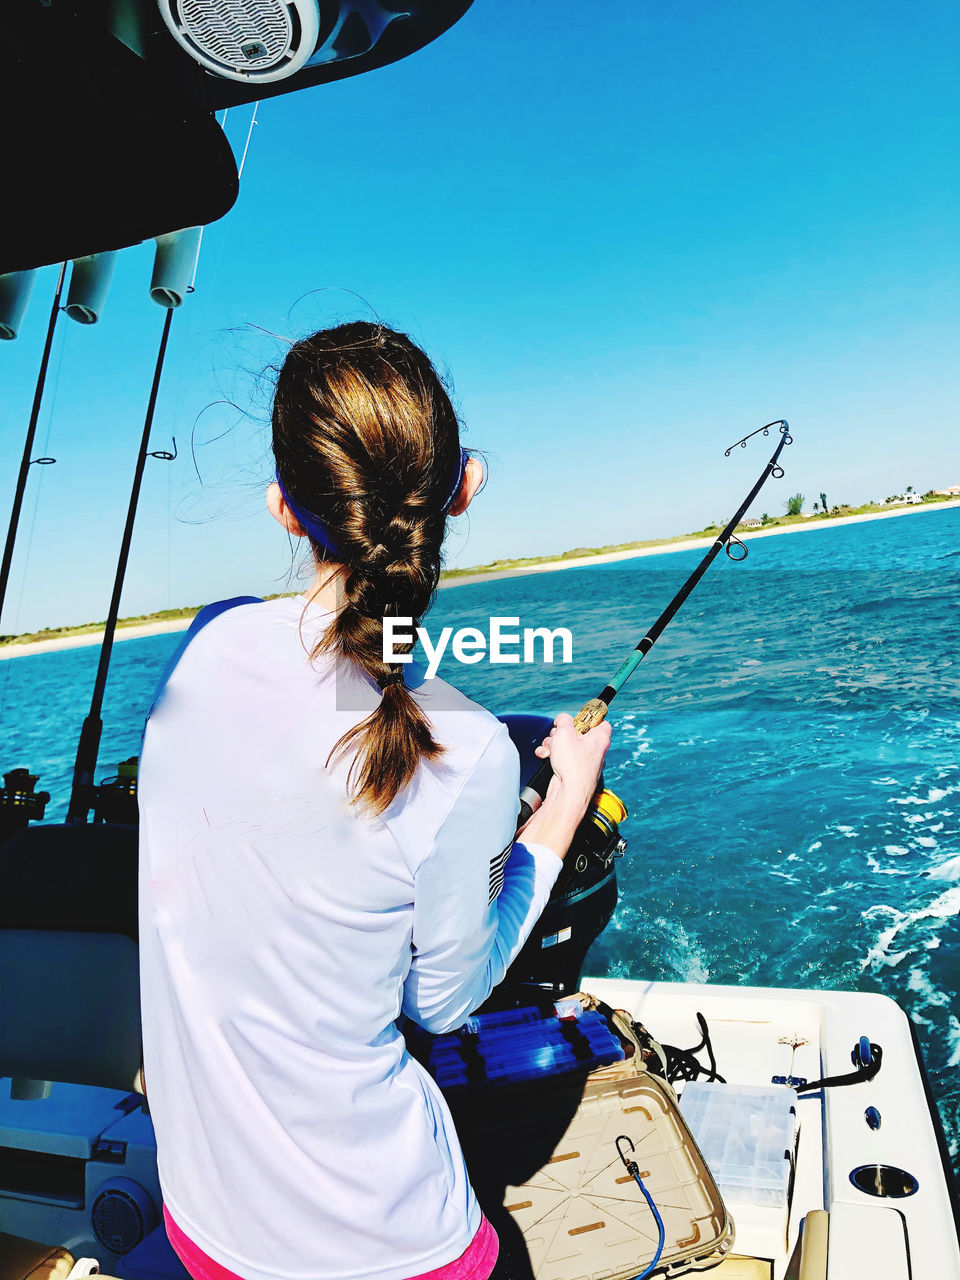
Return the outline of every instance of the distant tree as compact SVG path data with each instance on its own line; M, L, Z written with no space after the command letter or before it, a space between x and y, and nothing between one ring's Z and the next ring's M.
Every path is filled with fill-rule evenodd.
M813 510L814 514L817 514L819 510L819 506L818 502L814 502L813 505Z
M771 522L771 518L768 513L765 512L761 514L760 520L762 525L765 525Z
M913 486L909 484L906 488L906 493L910 494L914 492Z
M828 504L826 495L824 492L820 492L820 497L821 509L825 514L828 510Z
M794 516L800 514L805 499L803 494L797 493L789 498L784 505L788 515Z

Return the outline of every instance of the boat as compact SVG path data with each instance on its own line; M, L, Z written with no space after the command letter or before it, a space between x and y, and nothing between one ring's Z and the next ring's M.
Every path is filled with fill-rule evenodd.
M717 1275L823 1280L865 1274L893 1279L960 1276L957 1201L947 1150L911 1023L891 999L871 993L730 987L579 977L584 957L616 908L616 859L624 854L624 838L608 804L588 818L547 909L490 1007L503 1010L539 999L562 1001L580 989L653 1031L663 1045L694 1046L708 1027L709 1062L714 1120L701 1118L695 1135L733 1221L733 1250L718 1264ZM0 1104L0 1280L33 1274L15 1261L55 1250L61 1276L89 1257L120 1280L182 1280L186 1274L170 1248L161 1221L154 1138L141 1075L136 930L136 825L116 823L24 826L0 848L0 1024L4 1027L0 1072L12 1081ZM758 1099L767 1106L771 1099L792 1116L787 1143L771 1157L731 1155L730 1144L756 1123ZM504 717L527 768L550 720L527 715ZM699 1082L674 1076L681 1111ZM560 1078L545 1075L525 1083L538 1097Z
M870 993L628 981L580 975L591 945L608 923L617 903L617 858L626 854L623 810L609 799L588 815L538 928L485 1012L494 1017L534 1004L550 1019L568 1020L580 991L662 1049L665 1086L649 1086L664 1103L660 1122L699 1173L688 1184L716 1189L719 1245L706 1254L656 1262L654 1233L638 1234L632 1265L615 1272L595 1253L557 1255L556 1241L604 1239L601 1222L570 1228L561 1214L527 1271L538 1280L600 1280L643 1273L675 1276L703 1267L728 1280L854 1280L960 1280L960 1214L950 1159L912 1025L892 999ZM136 760L124 761L109 780L95 785L100 707L94 706L80 746L69 822L43 822L46 795L26 768L9 770L0 793L0 1126L0 1280L76 1280L97 1270L124 1280L183 1280L185 1273L163 1229L154 1137L140 1059L136 881ZM186 6L129 2L105 6L103 19L27 3L14 9L14 47L48 49L44 67L20 52L13 81L36 99L58 102L71 91L69 53L81 46L106 69L105 88L77 125L101 127L114 93L129 92L131 66L169 91L134 94L136 127L162 141L177 111L194 126L177 193L160 192L153 168L125 177L125 193L104 169L97 200L64 226L43 215L51 191L40 182L6 251L8 337L16 335L33 271L50 262L79 259L78 319L95 319L109 256L138 238L157 237L163 256L156 285L169 316L187 293L193 240L181 254L182 233L226 212L236 195L237 176L213 113L217 108L367 70L412 52L450 26L468 8L464 0L389 5L375 0L281 0L289 38L278 50L264 31L242 31L226 56L212 26L189 29ZM513 1101L536 1097L556 1123L552 1143L524 1184L532 1187L552 1160L567 1160L563 1143L597 1078L579 1082L571 1110L559 1101L571 1075L545 1071L511 1086ZM550 723L540 716L505 716L528 777L537 767L531 750ZM570 1175L560 1196L565 1206L591 1203L585 1183ZM627 1148L606 1152L622 1184L633 1180ZM508 1210L529 1241L535 1233L522 1216L530 1199L514 1196ZM101 695L113 636L109 625L97 684ZM111 614L114 628L126 553L123 549ZM123 548L137 510L135 482ZM456 1106L469 1109L476 1094L461 1091ZM654 1199L663 1184L645 1170ZM629 1213L647 1213L637 1191ZM18 170L35 163L24 145ZM150 439L148 410L139 468ZM117 130L106 135L112 148L124 143ZM202 11L234 10L230 0ZM102 254L103 272L88 264Z

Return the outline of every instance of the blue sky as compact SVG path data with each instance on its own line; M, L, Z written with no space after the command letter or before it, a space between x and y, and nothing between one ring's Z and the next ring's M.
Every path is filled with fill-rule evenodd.
M150 462L122 608L127 614L285 588L291 547L261 508L268 458L269 381L257 376L283 349L259 329L290 337L348 317L376 315L412 333L451 376L471 444L489 453L490 485L449 540L451 565L679 533L728 516L763 464L765 442L725 460L723 448L762 422L785 415L796 432L783 482L770 482L756 509L777 512L790 492L854 501L960 482L958 411L957 69L960 11L946 0L761 3L757 0L630 0L594 7L544 0L478 0L459 25L418 55L373 74L263 103L235 210L206 231L196 292L177 313L151 447L181 446L176 463ZM59 464L32 472L2 631L103 618L163 313L147 297L153 246L123 252L103 320L91 329L61 322L37 445ZM0 512L12 491L56 270L42 275L20 340L0 346ZM231 111L226 130L238 152L246 138L249 108Z

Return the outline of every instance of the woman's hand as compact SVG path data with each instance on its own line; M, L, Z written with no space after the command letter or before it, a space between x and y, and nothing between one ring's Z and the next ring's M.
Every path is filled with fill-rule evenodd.
M554 773L549 792L563 790L572 801L579 805L581 818L596 792L600 774L605 756L610 744L612 731L610 724L605 721L582 735L574 727L573 717L564 712L557 716L549 734L535 752L540 759L550 759Z
M572 716L562 712L556 719L552 731L536 751L538 758L550 759L554 774L543 803L523 829L523 835L526 840L546 845L563 859L576 830L596 792L600 773L611 739L611 727L606 721L582 735L575 730Z

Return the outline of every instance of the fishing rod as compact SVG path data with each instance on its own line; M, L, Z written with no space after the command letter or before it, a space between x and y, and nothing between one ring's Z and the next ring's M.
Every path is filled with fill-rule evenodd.
M60 264L58 279L51 308L40 366L17 479L7 534L0 564L0 614L4 605L29 470L32 464L48 465L56 461L51 458L31 458L46 381L55 328L59 313L66 268L66 261Z
M134 473L113 588L89 710L83 722L75 760L70 800L66 822L72 824L85 823L96 800L95 776L103 727L102 708L119 616L119 611L146 462L149 457L170 463L177 459L176 439L173 437L173 451L148 449L165 361L174 310L195 290L203 226L199 225L156 236L157 250L150 290L151 299L166 310ZM238 180L242 175L257 115L255 103L238 172Z
M768 436L772 427L779 427L780 437L776 449L759 478L705 555L667 606L597 696L588 700L574 718L574 727L583 735L603 721L613 700L670 623L721 551L725 549L730 560L741 561L747 557L747 547L735 534L735 529L769 477L780 478L785 474L779 460L784 447L792 443L787 420L775 420L752 432L725 450L727 458L737 446L745 448L751 437L760 434ZM521 790L518 829L525 824L541 805L553 774L551 762L547 759ZM740 548L735 555L732 547Z
M102 706L119 614L121 598L142 482L147 458L154 457L164 461L174 461L176 445L174 440L174 452L159 450L151 453L148 447L159 391L174 310L172 304L166 310L129 500L111 600L103 638L89 711L83 722L76 756L67 823L84 823L93 802L95 774L102 732Z

